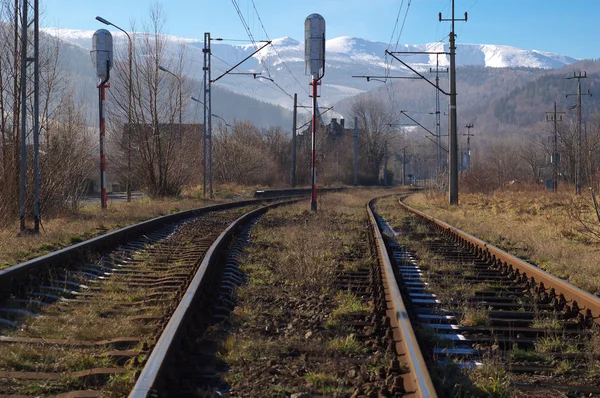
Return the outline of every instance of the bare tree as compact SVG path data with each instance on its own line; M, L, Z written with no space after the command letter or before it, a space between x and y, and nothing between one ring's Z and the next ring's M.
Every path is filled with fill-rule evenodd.
M353 116L358 118L358 124L360 132L359 139L361 164L365 166L361 167L365 179L364 183L376 184L378 180L379 171L385 156L385 149L390 138L391 127L394 123L394 117L392 112L389 108L383 101L367 96L360 97L352 104L351 109Z
M179 98L189 98L190 89L189 84L183 75L185 57L184 46L174 48L163 31L165 16L161 6L157 4L151 8L146 33L133 33L132 38L134 43L132 52L134 68L131 88L129 84L128 52L117 53L118 57L114 73L117 83L110 93L112 101L109 115L116 121L112 125L112 139L119 150L119 156L114 158L120 172L124 174L129 142L131 137L132 152L131 156L133 181L151 196L158 197L179 194L182 188L190 182L194 171L186 161L189 160L189 152L184 143L193 141L184 135L192 134L192 130L180 125L180 115L186 114L184 103L180 103ZM133 98L131 127L124 122L128 119L129 106L128 98L131 89ZM160 66L167 67L175 76L159 70Z
M215 180L224 183L237 183L250 185L257 184L271 185L274 180L274 176L277 172L277 160L269 153L265 138L259 129L247 122L236 122L231 131L223 127L219 128L213 139Z
M23 107L27 107L28 114L33 114L33 93L30 89L24 99L21 95L21 50L20 35L21 25L20 16L22 15L21 2L17 0L0 0L0 44L0 196L0 223L5 224L17 218L20 167L21 121L20 113ZM68 91L69 79L60 73L60 40L40 32L40 44L38 57L40 76L40 146L41 194L46 200L42 204L45 211L52 210L52 206L61 202L56 193L65 187L57 188L61 183L70 184L65 180L49 181L47 177L61 175L57 168L66 167L66 161L58 162L54 168L50 166L54 157L61 158L72 152L52 153L58 148L50 141L56 125L56 118L64 105L73 112L78 112ZM27 150L27 163L31 165L33 153L30 143L33 127L29 121L26 134ZM26 194L27 208L31 208L33 189L28 189ZM28 187L34 186L31 166L26 175ZM71 172L81 172L81 169L72 169ZM65 103L66 98L70 99Z
M537 135L527 137L518 149L519 156L525 163L529 172L529 176L532 182L539 183L542 178L542 170L546 162L544 146L544 137Z
M48 133L44 148L44 152L41 157L41 170L44 183L42 187L41 202L42 209L46 211L57 212L68 210L76 210L80 199L86 192L87 187L86 182L95 169L96 159L93 155L94 146L92 133L86 125L83 110L75 105L72 90L62 96L61 106L53 119L48 122L47 129Z

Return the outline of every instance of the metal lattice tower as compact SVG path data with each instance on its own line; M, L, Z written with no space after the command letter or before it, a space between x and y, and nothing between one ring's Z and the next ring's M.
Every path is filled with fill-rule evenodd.
M25 231L27 189L26 188L27 164L27 143L29 134L27 121L30 120L32 125L34 181L34 231L39 233L40 215L39 190L40 182L39 163L38 159L39 151L39 0L22 0L21 41L21 76L20 80L21 86L21 156L20 179L20 230ZM33 26L33 41L31 38L29 32ZM32 113L28 112L30 103L32 103ZM28 88L33 83L33 92Z

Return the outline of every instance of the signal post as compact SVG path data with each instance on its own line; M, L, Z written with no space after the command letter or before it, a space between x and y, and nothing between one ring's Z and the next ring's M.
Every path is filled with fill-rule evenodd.
M313 114L312 115L312 148L311 171L311 210L316 212L317 208L316 166L316 127L318 115L317 105L318 87L325 71L325 20L320 14L310 14L305 21L305 56L306 68L310 73L311 77Z

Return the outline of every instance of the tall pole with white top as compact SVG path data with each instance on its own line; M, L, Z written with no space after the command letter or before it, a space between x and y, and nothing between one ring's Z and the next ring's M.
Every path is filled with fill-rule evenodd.
M104 112L105 90L110 77L110 72L113 62L113 41L111 33L105 29L98 29L93 36L93 49L91 52L93 62L96 69L98 79L101 81L98 86L99 92L99 115L100 137L100 180L101 208L105 210L107 206L106 183L106 164L105 145L106 125L104 117Z
M305 54L306 70L308 70L311 76L313 114L312 115L312 148L311 171L311 210L316 212L317 208L316 164L316 133L317 115L318 111L317 107L318 85L324 74L325 70L325 20L320 14L310 14L305 21Z
M132 115L133 87L133 45L131 37L127 31L107 20L97 15L95 19L104 24L114 27L124 33L128 40L128 67L129 71L128 76L128 113L127 144L127 175L126 188L127 202L131 202L131 149Z

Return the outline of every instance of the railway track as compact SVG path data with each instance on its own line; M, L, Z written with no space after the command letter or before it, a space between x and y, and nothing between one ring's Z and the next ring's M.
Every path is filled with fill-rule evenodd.
M337 372L348 366L351 380L337 382L354 386L352 397L375 396L435 397L440 396L530 396L530 389L549 397L599 396L600 366L597 339L598 299L493 247L403 205L402 209L383 200L366 205L371 225L370 249L366 244L350 257L367 258L370 251L378 260L369 266L339 270L333 288L360 298L371 310L350 312L338 321L338 328L364 347L349 357L328 357L317 352L302 354L293 350L281 358L267 361L267 381L286 376L299 358L305 368L336 363ZM227 371L218 360L218 338L230 328L228 320L236 306L236 289L245 282L245 275L238 267L238 258L247 245L251 225L269 209L248 201L233 209L219 208L164 223L97 256L85 250L42 265L34 261L28 273L23 266L0 274L0 283L4 286L0 317L4 330L0 339L0 392L5 395L78 397L111 396L219 396L229 393L222 376ZM287 324L274 319L270 330L283 330Z
M406 304L406 316L410 319L440 396L532 396L567 397L600 396L600 355L598 331L598 320L600 316L600 299L505 252L402 203L390 203L378 203L378 222L385 232L388 253L393 259L393 272L397 279L401 296Z
M148 221L0 272L0 283L3 289L0 304L0 395L5 396L59 396L66 397L125 396L145 363L147 355L153 347L178 305L187 299L186 288L193 285L198 272L203 272L203 257L213 257L215 240L224 245L225 239L218 239L220 231L234 231L230 224L246 212L253 215L242 219L247 220L268 209L258 200L254 200L205 208ZM225 278L236 278L225 273ZM224 232L221 238L232 233Z
M207 255L202 266L208 269L213 261L223 264L223 274L229 276L221 283L205 288L202 295L195 295L190 291L189 301L182 303L171 319L153 351L132 392L129 397L165 396L190 397L213 397L230 394L230 387L224 377L230 370L221 362L219 348L232 326L228 320L236 306L236 290L246 279L244 274L238 267L238 258L248 243L249 226L245 226L237 236L230 249L213 260ZM363 378L356 391L364 391L368 395L391 396L425 397L434 395L415 393L421 386L415 385L413 378L407 375L406 368L402 367L395 353L394 334L395 320L389 320L395 309L386 310L386 277L375 261L371 266L363 266L349 271L340 269L334 283L334 291L349 294L377 304L372 311L359 310L345 313L338 326L354 341L359 341L369 347L367 351L372 352L384 366L377 365L377 380L370 379L368 374L361 376L359 368L366 369L373 362L369 355L359 354L349 357L330 357L325 353L306 348L286 350L280 354L280 358L272 358L267 361L267 369L265 383L275 383L278 376L302 380L292 369L298 368L293 362L299 359L304 369L330 366L333 360L336 368L349 367L352 377ZM295 320L271 318L265 327L267 335L290 329L288 322ZM369 246L366 242L346 261L361 260L369 256ZM383 242L377 230L373 229L373 248L382 247ZM253 389L254 396L269 396L266 389ZM200 277L190 285L190 289L203 283ZM313 327L317 329L322 325L313 321ZM285 306L297 306L299 302L292 302ZM281 361L285 362L283 366L277 364Z

